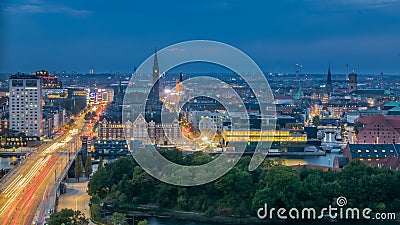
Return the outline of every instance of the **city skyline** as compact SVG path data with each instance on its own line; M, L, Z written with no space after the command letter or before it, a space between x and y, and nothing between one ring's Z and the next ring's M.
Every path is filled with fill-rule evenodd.
M282 222L305 224L313 223L400 222L400 128L400 0L291 0L269 1L258 0L148 1L123 1L39 0L5 0L0 2L0 225L13 224L57 225L64 224L118 224L159 225L260 224Z
M50 71L74 71L85 74L93 67L97 73L116 72L130 72L154 52L154 48L161 49L171 44L187 40L202 39L221 41L239 48L253 58L263 71L270 72L294 73L296 63L304 66L303 73L325 73L330 63L333 74L347 73L347 65L361 74L371 73L400 74L400 49L399 36L400 16L397 12L400 7L400 0L384 0L376 1L364 0L338 1L334 2L311 0L268 2L257 1L251 4L241 1L202 1L189 5L182 1L149 3L124 1L114 5L104 1L93 3L77 1L68 2L40 0L26 0L10 1L6 0L0 5L3 17L1 25L3 32L1 39L0 72L34 71L44 68Z

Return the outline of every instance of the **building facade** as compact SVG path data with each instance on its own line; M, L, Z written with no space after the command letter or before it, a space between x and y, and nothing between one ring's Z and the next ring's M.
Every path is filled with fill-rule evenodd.
M9 94L10 92L9 101L9 121L10 129L13 130L24 133L28 136L40 137L42 133L42 90L41 81L39 77L35 75L24 75L19 74L15 75L12 75L9 80Z
M349 93L351 93L357 91L357 74L353 72L354 73L349 74L348 77L349 78L348 85L348 89Z
M394 170L398 170L400 167L400 145L396 144L348 144L344 150L344 156L349 159L349 161L355 160L359 160L368 165L372 167L377 167L390 169Z
M175 119L172 121L165 123L155 123L154 121L146 122L144 116L140 114L134 122L128 121L123 124L121 121L112 121L105 118L100 121L99 126L99 132L98 134L99 140L124 140L126 139L134 141L140 141L142 145L153 145L151 144L163 145L178 144L182 143L182 137L180 128L179 121Z
M194 126L200 129L203 127L206 128L211 129L215 129L220 133L222 133L224 123L229 123L230 119L229 114L225 111L221 112L215 111L191 111L187 113L186 114L187 120Z
M378 114L374 116L369 116L361 117L355 120L355 122L361 122L364 126L359 130L358 137L358 144L395 144L400 143L400 116L385 116L381 114Z

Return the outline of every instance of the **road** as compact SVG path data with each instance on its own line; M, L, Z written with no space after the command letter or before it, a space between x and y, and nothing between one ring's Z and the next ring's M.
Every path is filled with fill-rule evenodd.
M86 193L87 188L88 180L84 178L82 178L80 182L76 182L75 178L71 178L67 180L67 192L64 194L60 195L58 206L59 211L60 210L66 208L72 209L74 210L78 210L84 213L86 217L90 217L90 207L89 209L90 196Z
M61 173L69 162L69 153L74 154L70 151L76 151L77 147L82 146L78 137L84 134L90 130L84 124L83 118L76 118L76 125L72 131L67 132L61 137L55 141L47 144L39 148L37 152L33 152L20 166L16 167L14 171L3 180L0 187L0 225L28 224L32 224L34 216L39 216L40 223L44 219L44 215L37 215L37 210L42 211L39 207L47 207L40 202L46 202L51 197L50 194L55 184L57 179L60 179Z

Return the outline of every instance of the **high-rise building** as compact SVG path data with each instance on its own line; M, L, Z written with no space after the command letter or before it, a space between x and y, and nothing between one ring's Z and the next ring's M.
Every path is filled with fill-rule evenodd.
M357 74L354 72L352 72L352 73L348 75L349 79L348 86L349 93L351 93L357 91Z
M331 94L333 91L332 81L332 77L330 67L329 65L328 74L326 86L326 90L328 94Z
M42 89L40 77L33 75L18 74L16 75L12 75L9 80L9 119L10 129L18 131L24 133L28 136L40 137L42 132L42 108L41 104L42 100Z

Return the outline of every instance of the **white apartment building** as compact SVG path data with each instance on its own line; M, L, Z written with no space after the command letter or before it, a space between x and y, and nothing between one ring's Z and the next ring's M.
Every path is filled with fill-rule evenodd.
M42 94L41 81L38 76L34 75L16 74L18 75L12 75L9 80L9 121L10 129L25 133L27 136L31 136L40 137L42 133L42 108L41 104L42 100Z
M230 118L229 114L225 111L194 111L189 111L186 116L189 122L196 127L200 129L200 125L202 128L209 129L215 129L220 133L222 133L223 127L223 123L226 122L230 122Z

